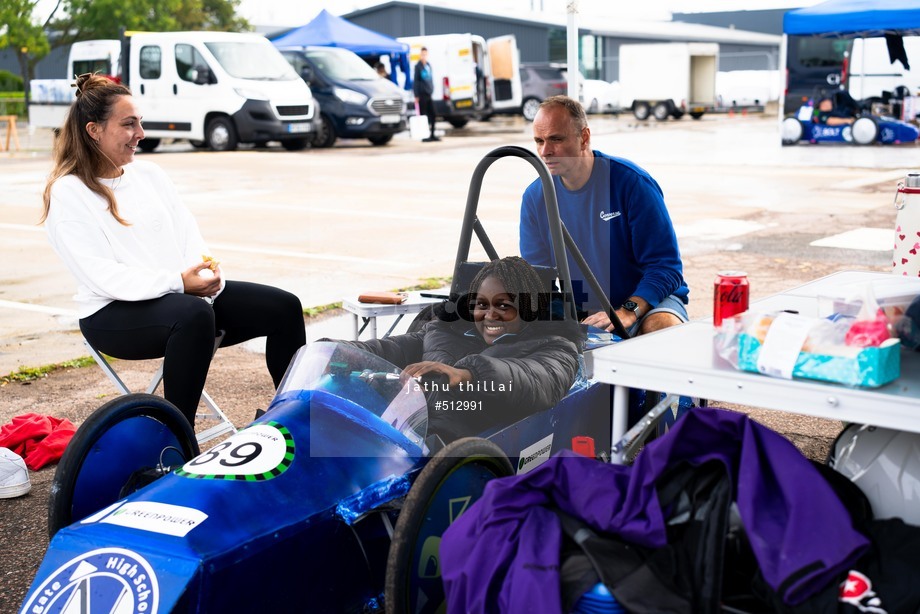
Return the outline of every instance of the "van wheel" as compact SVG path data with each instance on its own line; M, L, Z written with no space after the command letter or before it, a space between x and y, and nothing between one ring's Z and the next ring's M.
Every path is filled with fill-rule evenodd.
M290 139L282 140L281 144L284 149L288 151L301 151L307 148L308 144L309 144L308 139L304 138L298 139Z
M647 120L650 114L650 108L647 102L635 102L633 109L633 113L636 119L642 121Z
M232 121L226 117L218 117L211 120L208 125L206 131L206 140L209 147L214 151L232 151L236 149L238 144L238 138Z
M314 135L313 140L313 147L324 148L332 147L337 138L334 126L329 118L325 115L321 115L321 119L317 126L317 130Z
M526 121L533 121L539 109L541 101L532 97L523 101L522 108L522 113Z
M145 138L138 143L138 147L145 153L151 153L157 148L160 143L160 139L149 138Z
M670 115L670 105L666 102L659 102L655 104L652 113L656 121L666 121Z

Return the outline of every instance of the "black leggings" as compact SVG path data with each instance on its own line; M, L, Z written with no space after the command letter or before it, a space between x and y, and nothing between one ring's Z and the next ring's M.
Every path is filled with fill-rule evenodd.
M267 336L266 363L276 389L295 353L305 342L305 329L301 302L295 295L270 286L240 281L227 281L224 290L212 304L192 295L170 293L156 299L134 302L116 301L80 321L81 333L96 350L117 358L134 360L164 357L164 397L181 410L193 424L213 353L214 341L218 330L226 331L221 346L226 347L259 337Z

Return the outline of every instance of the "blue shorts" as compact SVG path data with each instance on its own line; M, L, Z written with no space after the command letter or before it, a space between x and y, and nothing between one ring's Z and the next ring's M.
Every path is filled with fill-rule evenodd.
M662 300L657 306L652 309L630 327L627 331L631 337L635 336L645 318L652 314L660 312L670 313L676 316L683 322L687 322L689 319L685 305L681 299L673 295L670 295Z

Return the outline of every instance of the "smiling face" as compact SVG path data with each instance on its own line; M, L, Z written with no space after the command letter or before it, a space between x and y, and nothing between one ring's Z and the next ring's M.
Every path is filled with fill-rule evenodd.
M517 303L510 295L501 281L497 277L489 276L483 280L477 292L473 312L475 327L487 344L492 345L501 335L518 333L522 328L523 322L518 314Z
M118 96L112 107L108 119L103 122L89 122L86 126L87 131L92 139L96 142L101 153L109 159L115 166L105 177L116 177L120 175L123 166L132 162L139 142L145 135L141 123L141 118L132 96Z

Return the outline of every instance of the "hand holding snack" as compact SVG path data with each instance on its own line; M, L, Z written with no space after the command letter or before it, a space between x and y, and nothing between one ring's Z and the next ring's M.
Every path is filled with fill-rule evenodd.
M184 293L196 296L207 297L215 296L221 287L221 271L215 266L212 270L212 262L218 262L213 260L209 261L204 261L189 268L182 273Z

